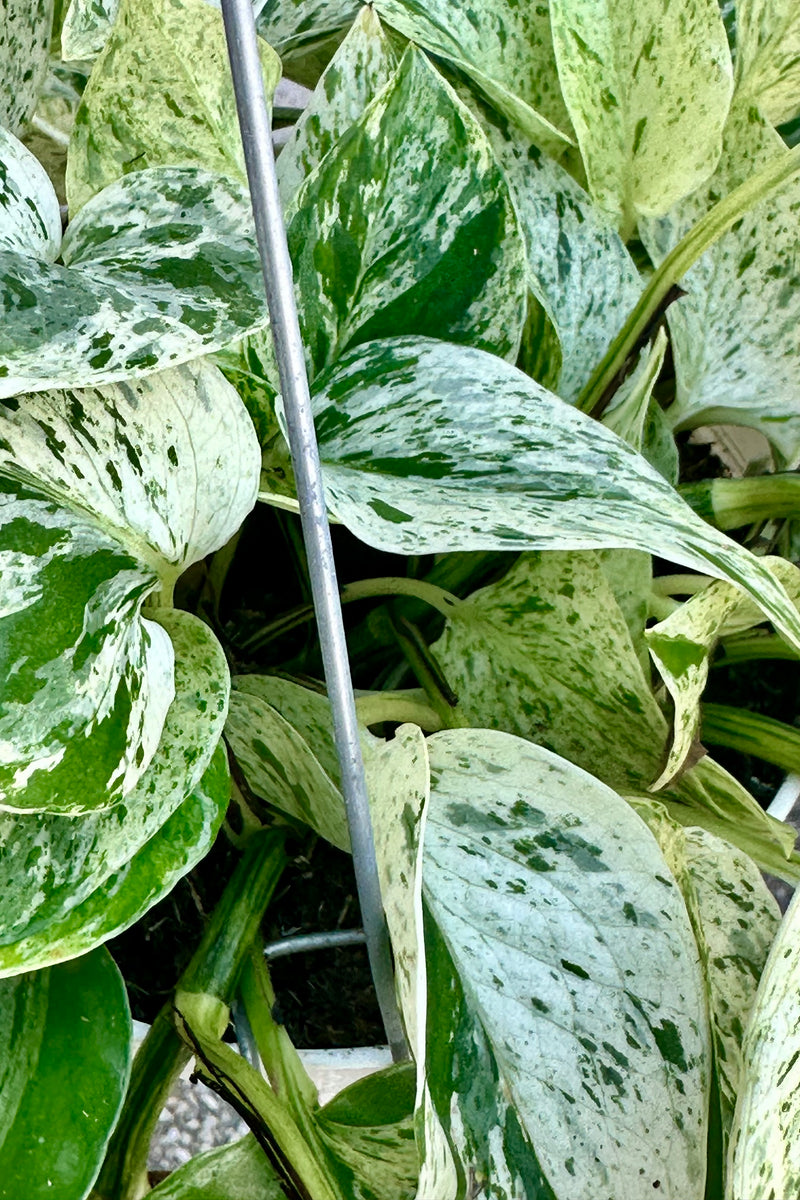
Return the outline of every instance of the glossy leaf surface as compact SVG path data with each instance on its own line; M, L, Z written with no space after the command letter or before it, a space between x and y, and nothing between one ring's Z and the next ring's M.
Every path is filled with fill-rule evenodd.
M0 25L0 125L17 134L34 111L39 91L46 75L51 26L53 17L53 0L4 0Z
M431 918L426 930L428 969L427 1074L433 1100L466 1176L487 1197L514 1196L638 1198L655 1184L667 1194L701 1198L704 1193L708 1034L697 949L683 901L652 835L622 799L584 772L540 748L496 731L452 730L429 738L432 790L425 836L424 885Z
M5 1200L44 1200L45 1196L80 1200L87 1195L98 1171L124 1095L128 1077L131 1041L130 1015L123 981L110 956L103 950L89 956L19 980L5 980L0 983L1 1004L28 991L29 1003L16 1008L16 1052L27 1058L24 1086L12 1121L0 1145L0 1196Z
M422 53L410 47L392 81L309 176L286 215L304 341L314 373L331 363L351 344L390 333L433 333L456 341L469 341L501 355L515 357L521 336L525 303L524 245L505 182L477 122ZM395 151L401 141L402 157Z
M285 1191L270 1165L264 1152L251 1134L244 1139L200 1154L174 1172L152 1192L153 1200L285 1200Z
M630 236L637 214L657 216L708 179L719 160L722 133L732 93L732 63L717 0L673 0L667 8L658 0L642 0L634 6L610 3L599 6L591 0L550 0L553 37L563 93L577 134L593 196L602 209Z
M194 166L244 180L246 176L222 17L204 0L123 0L110 37L95 65L79 106L70 143L67 177L67 195L72 216L93 196L128 172L172 164ZM270 100L280 76L280 63L274 51L262 41L259 46L266 98Z

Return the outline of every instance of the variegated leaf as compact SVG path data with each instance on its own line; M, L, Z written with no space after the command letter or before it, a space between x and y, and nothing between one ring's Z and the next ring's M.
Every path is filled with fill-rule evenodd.
M172 891L177 883L207 856L218 834L230 801L230 780L224 748L220 744L201 779L152 837L94 891L51 923L40 929L34 928L16 941L0 948L0 976L8 976L58 962L74 959L123 932Z
M641 0L635 5L610 3L599 6L592 0L550 0L553 35L562 89L576 131L592 194L601 208L619 225L626 239L633 233L637 215L656 216L667 211L674 203L701 185L713 172L721 153L722 133L732 93L733 73L727 40L717 0L672 0L666 8L661 0Z
M74 962L37 973L34 977L0 982L0 1006L14 1008L12 1055L24 1062L24 1087L0 1145L0 1197L4 1200L55 1200L56 1196L75 1200L87 1196L98 1172L125 1094L130 1068L132 1024L123 980L111 957L103 950ZM5 1090L0 1083L0 1110L7 1114ZM0 1078L10 1064L0 1060Z
M524 245L506 184L480 126L423 54L411 47L392 80L307 179L286 216L304 341L314 373L334 361L349 345L391 332L437 334L515 358L520 344L526 301Z
M0 478L0 569L4 583L0 609L0 650L2 657L0 736L0 808L20 811L78 813L111 806L136 784L154 755L173 693L173 651L168 635L159 627L141 618L142 603L158 587L157 575L83 514L71 513L42 494Z
M120 0L71 0L63 21L61 37L61 45L63 58L68 61L87 61L95 58L102 50L110 34L120 6Z
M280 193L284 206L288 205L305 179L346 131L360 118L365 108L389 81L397 65L396 56L373 8L365 6L324 72L308 104L281 152L276 165Z
M360 538L391 553L411 554L484 549L595 549L613 547L644 550L732 581L749 594L793 646L799 646L800 617L781 586L759 560L694 515L667 482L623 441L533 382L514 367L479 350L420 338L398 338L363 346L343 360L316 385L315 413L329 507Z
M431 916L425 927L428 974L427 1076L433 1099L472 1192L486 1198L546 1197L638 1199L658 1188L666 1195L700 1199L704 1194L709 1038L697 948L683 901L652 835L637 815L613 791L557 756L505 733L458 729L429 738L432 790L425 836L424 891Z
M0 209L2 216L0 227L0 253L7 251L47 261L53 261L58 257L61 240L61 221L58 201L44 168L27 148L5 129L0 128Z
M36 488L67 507L77 507L158 575L166 589L185 568L225 544L236 532L256 501L261 457L252 424L236 392L216 368L202 360L127 383L107 384L97 389L35 393L9 401L0 410L0 473Z
M349 27L356 18L362 5L360 0L258 0L255 9L259 12L257 27L259 33L280 55L287 78L313 88Z
M602 218L587 194L559 164L537 151L515 127L493 115L485 106L478 106L472 101L504 173L518 213L526 244L529 287L552 322L559 339L562 361L556 392L566 400L574 401L638 300L642 287L638 272L619 235ZM459 89L459 95L466 100L466 89Z
M538 743L598 776L604 783L623 790L650 783L660 769L667 740L667 725L638 662L629 632L596 554L555 551L523 555L500 582L483 588L453 609L444 632L432 649L448 683L458 697L457 715L471 726L505 730Z
M3 0L0 4L0 125L18 134L33 113L46 74L53 13L53 0Z
M244 180L246 173L222 17L204 0L122 0L110 39L94 65L79 108L70 143L66 181L68 202L72 216L94 195L130 171L173 164L195 166ZM270 46L258 40L265 94L269 102L280 77L280 61Z
M778 126L800 115L800 10L793 0L738 0L736 7L737 36L736 73L737 90L745 99L754 101L770 122Z
M655 803L649 810L635 806L653 831L684 896L700 952L706 983L717 1090L713 1103L718 1104L722 1149L708 1165L711 1173L723 1175L732 1120L742 1077L742 1041L766 958L780 923L780 910L755 863L731 844L701 829L681 828Z
M428 51L449 61L473 81L498 110L515 122L536 145L550 154L561 154L571 143L571 125L559 83L547 4L510 4L500 0L485 0L466 9L456 0L378 0L377 9L386 21Z
M727 1200L785 1200L800 1194L800 938L797 931L800 918L800 894L796 892L767 959L745 1036L744 1051L744 1073L732 1131Z
M22 136L23 142L45 168L60 204L66 204L66 188L65 179L69 138L86 79L80 71L62 63L60 59L51 56L48 71L41 88L35 112Z
M263 1149L251 1133L242 1140L201 1153L173 1172L149 1194L153 1200L285 1200L285 1192Z
M194 168L162 167L128 175L89 202L68 229L61 248L63 267L27 252L0 251L0 397L57 387L79 387L147 374L204 354L266 324L265 300L247 193L242 184ZM58 202L51 191L42 221L46 229L53 225L49 214Z
M324 690L317 690L288 678L275 675L250 675L238 675L234 682L235 691L259 698L276 710L303 738L313 750L315 756L331 780L338 785L340 780L340 771L333 729L333 722L330 703Z
M646 636L651 655L672 697L674 709L674 733L668 759L662 773L653 785L654 790L663 787L675 777L689 756L700 729L700 700L707 681L710 657L721 635L745 630L763 622L763 612L739 590L723 582L716 582L688 600L666 619L648 629ZM795 604L800 607L800 570L782 558L766 557L760 561L781 583Z
M645 679L650 677L650 659L645 640L645 629L649 616L649 604L652 587L652 560L650 555L642 552L615 549L597 552L597 560L605 576L624 619Z
M350 843L343 800L340 790L323 768L306 738L261 696L245 691L233 690L226 732L228 741L250 789L271 806L314 829L339 848L350 851Z
M152 610L150 627L169 639L175 653L175 700L169 708L158 748L137 786L114 809L87 814L79 821L53 813L20 816L0 813L0 974L15 973L50 961L48 945L52 929L70 919L74 910L89 899L102 916L108 881L130 863L154 839L190 793L199 787L220 737L227 712L228 676L224 653L209 629L193 615L175 610ZM193 853L193 843L175 839L173 864L169 858L170 840L165 837L161 851L161 866L174 874L187 854ZM209 785L209 794L219 803L219 771ZM160 875L153 871L147 886L158 892ZM32 958L27 956L26 942L36 951ZM84 940L74 954L90 948ZM175 822L179 829L186 823L179 817ZM136 918L150 905L136 909Z
M646 422L653 390L662 368L667 347L666 332L661 327L654 341L642 350L638 362L629 376L625 379L616 392L611 405L604 415L603 422L606 427L611 429L642 454L644 445Z
M800 463L800 422L797 399L800 389L800 344L796 335L800 313L800 244L796 232L800 213L800 182L795 177L753 208L688 271L681 283L689 294L670 307L668 314L677 382L676 401L665 413L674 430L718 422L746 425L762 431L790 467ZM735 105L727 127L722 161L708 185L674 209L664 220L642 224L642 236L654 261L659 262L715 202L775 158L788 153L779 136L765 122L756 109L741 103Z

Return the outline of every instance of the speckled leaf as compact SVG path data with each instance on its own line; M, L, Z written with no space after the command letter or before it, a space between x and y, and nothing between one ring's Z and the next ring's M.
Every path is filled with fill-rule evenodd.
M60 58L51 57L48 71L41 88L35 112L22 137L23 141L45 168L61 205L66 203L65 176L66 172L68 141L86 78L81 72L61 62Z
M725 1162L731 1125L742 1078L742 1041L766 958L780 923L780 910L754 861L728 843L700 829L683 829L667 818L661 818L659 830L648 820L684 896L700 952L706 984L716 1080L722 1148L718 1170Z
M53 17L53 0L2 0L0 7L0 125L18 133L33 113L47 69L50 36Z
M92 896L101 913L107 881L126 866L155 837L207 771L227 714L228 678L224 653L208 627L190 614L174 610L150 610L159 623L150 625L168 636L175 653L175 700L169 708L157 752L136 787L113 809L84 815L80 821L56 814L28 815L0 814L0 975L47 963L49 930L69 918L75 908ZM186 852L176 838L174 852L177 863ZM160 880L154 871L147 887L158 889ZM31 959L27 957L26 940L33 948ZM217 800L220 788L209 792ZM83 943L75 954L90 948Z
M110 34L120 6L120 0L71 0L62 25L61 42L63 58L68 61L87 61L93 59L100 53Z
M341 849L349 850L350 845L343 799L338 787L323 768L316 756L313 744L260 695L234 689L225 733L250 789L270 805L311 827Z
M431 916L425 930L428 965L427 1073L433 1100L473 1190L486 1197L638 1200L656 1186L666 1195L701 1199L704 1194L709 1038L697 948L683 901L652 834L623 799L581 770L540 748L501 732L458 729L433 735L428 741L432 787L425 837L424 892Z
M487 139L472 116L421 52L409 47L394 78L306 180L286 217L304 340L315 373L333 361L351 344L391 333L427 333L476 344L495 353L515 357L520 343L526 303L524 245L508 190Z
M364 7L322 76L310 100L278 158L276 166L281 197L287 206L306 177L322 160L340 138L361 116L367 105L389 81L397 65L396 56L372 7Z
M378 0L376 7L385 20L426 50L446 59L466 74L481 90L498 110L511 118L541 149L559 155L571 142L572 128L559 84L547 4L510 4L501 0L484 0L467 8L456 0Z
M230 780L224 748L220 745L215 752L210 765L198 783L157 831L121 868L105 879L102 885L58 919L6 946L0 946L0 976L6 976L79 956L125 931L172 891L176 884L206 857L214 843L226 814L231 795Z
M642 454L644 445L646 422L653 390L662 368L668 343L664 329L660 328L653 342L644 347L633 370L616 391L611 405L603 416L603 424L616 433Z
M12 1123L0 1145L0 1197L4 1200L67 1200L80 1200L88 1194L99 1169L125 1093L130 1068L131 1024L125 986L116 965L106 951L99 951L81 959L37 974L32 981L12 980L0 982L0 997L12 997L26 991L36 996L32 1007L18 1008L13 1054L29 1055L24 1088Z
M689 756L700 729L700 700L707 681L710 657L720 636L746 630L763 621L763 612L738 589L718 581L689 599L667 618L647 630L646 636L651 655L672 697L674 709L674 732L668 760L660 777L653 785L656 790L673 780ZM800 607L800 570L783 558L763 557L760 562L779 580L794 603Z
M800 343L796 334L800 317L800 242L796 234L800 212L800 180L793 178L743 216L736 226L703 255L681 280L688 294L668 311L677 383L676 401L665 414L675 430L719 422L751 426L765 434L790 468L800 463L800 422L797 399L800 388ZM788 153L778 134L767 125L754 107L735 105L726 131L724 155L711 182L661 221L643 224L641 233L651 255L657 263L717 201L775 158Z
M44 168L27 148L5 129L0 128L0 210L2 217L0 228L0 252L9 251L51 262L58 256L61 239L61 222L58 202Z
M261 457L252 424L234 388L207 361L201 360L127 383L106 384L102 388L34 393L8 402L0 411L0 473L35 487L66 506L76 506L158 574L163 583L170 583L187 567L228 542L256 502Z
M737 91L747 99L755 102L770 122L778 126L800 115L800 10L794 0L738 0L736 7L737 37L736 72Z
M519 216L526 244L529 286L552 322L560 341L562 364L556 392L566 400L574 401L637 302L643 287L636 268L618 233L605 222L586 193L558 163L538 152L511 126L491 118L484 108L482 115L485 130L505 175Z
M334 737L332 715L329 701L323 690L315 689L288 678L275 675L250 675L238 675L234 682L234 690L263 699L300 733L307 743L312 746L316 757L329 777L338 785L340 778L340 770Z
M744 1043L744 1076L734 1120L727 1196L729 1200L783 1200L800 1194L800 954L798 926L800 919L800 893L796 893L774 942L762 976Z
M108 43L94 65L79 108L70 143L66 181L69 206L72 217L93 195L131 171L171 164L195 166L245 180L246 174L227 49L221 15L204 0L123 0ZM281 75L280 61L272 48L262 41L258 42L266 98L270 100Z
M638 214L658 216L709 178L720 156L722 132L732 93L733 73L726 35L717 0L672 0L666 7L661 0L640 0L636 5L613 3L598 4L593 0L550 0L553 35L562 88L582 152L591 192L602 209L630 236Z
M258 0L259 16L257 22L258 33L280 54L287 78L313 88L349 27L356 18L362 6L361 0L267 0L263 4Z
M207 1151L192 1158L188 1163L174 1171L150 1194L154 1200L285 1200L285 1192L280 1181L272 1169L264 1152L251 1134L242 1140Z
M207 353L266 323L265 301L247 194L243 184L193 168L161 167L126 176L89 202L69 227L61 247L63 267L28 253L0 252L0 397L55 387L84 386L147 374Z
M165 631L140 616L143 602L158 585L157 575L83 514L69 512L42 494L0 478L0 568L4 584L0 610L0 650L3 666L0 694L0 808L22 811L78 813L111 806L135 785L155 752L172 695L173 651Z
M643 674L626 625L596 554L553 552L523 555L500 582L485 587L454 608L441 637L431 648L450 686L458 697L458 715L471 726L505 730L543 745L599 777L605 784L622 789L649 784L660 769L667 740L667 725Z
M478 350L420 338L399 338L366 345L342 360L317 386L315 413L329 507L359 538L388 552L410 554L487 549L595 549L611 547L645 550L732 581L749 593L791 643L797 646L800 618L780 585L759 560L695 516L668 483L625 443L503 361Z

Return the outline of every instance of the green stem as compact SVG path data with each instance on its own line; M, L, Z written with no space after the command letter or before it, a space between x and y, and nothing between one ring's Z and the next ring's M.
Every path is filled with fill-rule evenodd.
M669 596L660 596L651 590L648 600L648 617L655 619L657 621L665 620L681 607L681 603Z
M402 724L407 722L414 723L427 732L438 732L443 726L439 713L425 700L426 694L422 689L409 689L407 690L376 692L356 697L356 708L359 721L368 727L386 722Z
M416 627L402 616L393 613L390 618L397 643L429 699L431 706L439 719L443 728L453 728L462 727L466 724L456 711L458 699L449 687L435 658Z
M735 707L713 704L702 705L702 739L714 745L724 746L742 753L757 757L786 771L800 772L800 730L770 717Z
M286 863L283 832L269 829L254 833L214 912L197 949L179 982L181 990L209 993L227 1004L232 999L243 967L269 901ZM110 1141L103 1166L92 1193L93 1200L139 1200L148 1193L147 1156L156 1122L173 1085L191 1056L174 1023L172 1001L167 1002L158 1015L135 1058L130 1083L120 1118Z
M713 668L726 667L748 661L763 659L798 660L796 651L785 642L783 638L777 635L761 633L749 633L743 636L732 637L723 641L721 645L723 654L712 663Z
M755 205L800 170L800 145L772 160L714 206L678 243L654 272L622 329L580 394L576 407L586 413L591 413L605 402L632 355L681 279L698 258Z
M696 513L721 530L726 531L766 520L800 516L800 475L793 473L780 473L766 476L708 480L680 487L679 492Z
M652 591L654 595L661 597L668 597L680 595L691 596L703 591L714 582L713 577L696 574L676 574L653 578Z
M434 608L446 617L451 616L453 609L462 603L457 597L434 584L421 580L404 577L383 577L363 580L346 585L341 592L341 602L344 604L368 598L399 595L412 597L420 600Z

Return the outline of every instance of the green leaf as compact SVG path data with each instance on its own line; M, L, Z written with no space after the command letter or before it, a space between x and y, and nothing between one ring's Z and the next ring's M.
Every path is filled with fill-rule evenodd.
M201 167L216 173L247 179L229 62L221 15L204 0L123 0L110 37L94 66L76 117L70 144L66 182L68 200L72 217L95 194L131 171L176 164ZM258 41L266 99L270 101L282 71L277 55L265 42Z
M309 741L269 703L270 677L246 677L247 690L236 689L232 692L226 735L251 790L272 806L311 827L339 848L349 852L350 842L343 800L338 786L325 771L315 753L315 743ZM254 695L253 684L256 680L262 685Z
M737 36L736 73L737 90L745 99L754 101L772 124L779 125L790 121L800 114L800 12L793 0L738 0L736 7Z
M649 784L661 767L668 728L643 674L624 619L596 554L551 551L545 554L524 554L500 582L483 588L453 610L444 633L432 649L448 683L458 697L457 714L471 726L504 730L538 743L600 777L607 785L623 789Z
M192 615L174 610L153 610L152 615L164 626L175 649L176 698L169 709L158 749L136 788L113 809L87 814L80 821L54 814L20 816L0 813L0 974L10 974L82 952L105 938L82 928L96 922L107 938L118 929L110 898L111 880L118 876L115 886L125 883L141 850L152 850L155 858L125 899L137 918L201 856L201 842L209 844L210 829L228 798L225 762L210 765L225 719L228 698L227 669L222 649L206 626ZM175 820L172 841L166 825L190 794L201 791ZM56 955L57 928L63 925L70 935ZM153 840L165 829L160 843Z
M702 737L713 745L724 746L772 763L785 771L796 772L800 770L800 731L794 726L757 712L752 712L739 707L708 703L701 707Z
M285 206L289 204L304 180L344 134L361 116L366 107L390 80L397 66L396 56L375 12L370 6L365 6L324 72L310 100L278 158L276 167L281 197Z
M58 1197L80 1200L88 1194L100 1166L126 1090L130 1062L131 1022L123 980L110 956L103 950L89 956L19 980L5 980L0 983L0 1006L12 1006L16 1020L13 1054L25 1062L23 1090L0 1147L0 1196L5 1200L37 1200ZM13 1068L22 1075L19 1062Z
M33 113L47 70L50 36L53 17L53 0L3 0L0 28L0 125L17 134Z
M71 0L62 24L61 41L63 57L66 61L90 60L96 57L101 51L110 34L120 6L120 0Z
M287 78L313 88L333 54L362 7L361 0L265 0L257 21L258 32L280 55Z
M603 424L616 433L640 453L644 452L646 424L654 388L662 368L667 347L666 332L661 327L652 344L644 348L633 371L616 392L611 405L603 417Z
M59 248L49 245L45 256L34 245L20 252L0 250L0 397L49 388L84 386L152 373L208 352L266 324L264 294L247 193L242 184L191 167L160 167L129 175L91 200L70 225L60 248L64 266L53 263ZM51 189L37 200L43 228L51 230L58 201ZM0 148L5 156L13 142L0 131ZM5 186L0 184L0 206L5 203Z
M711 655L720 637L749 629L763 621L763 615L756 605L739 590L723 582L716 582L689 599L667 618L647 630L646 636L651 655L672 699L674 708L674 732L668 759L662 773L653 785L654 790L663 787L677 775L689 756L699 732L700 720L700 700L707 681ZM775 557L764 557L761 561L781 583L795 604L800 603L800 571L786 560Z
M166 632L141 616L142 603L157 588L157 576L83 515L71 513L36 492L0 478L0 566L5 586L0 611L0 650L3 661L0 730L0 807L18 811L78 813L111 806L137 783L154 754L173 693L173 650Z
M262 698L297 730L313 750L316 757L329 777L338 785L340 780L340 770L333 729L333 722L330 704L322 684L316 690L289 678L278 676L238 675L234 682L235 691Z
M424 49L447 60L470 78L498 110L515 122L534 143L550 154L559 155L572 143L572 130L559 83L547 4L509 4L499 0L485 0L466 9L455 0L378 0L378 12L393 26Z
M393 332L439 334L456 341L469 341L501 355L515 357L520 343L526 304L524 249L517 219L502 175L479 125L426 58L412 47L408 50L394 78L305 181L286 217L304 340L315 373L333 361L351 344Z
M561 345L562 365L555 391L565 399L573 402L634 306L642 288L638 272L619 235L602 218L586 193L558 163L536 151L514 126L491 116L484 107L478 111L494 152L502 168L518 212L526 245L529 287L553 323Z
M424 885L430 916L425 929L428 964L427 1076L434 1102L468 1184L484 1196L533 1195L546 1197L638 1199L656 1185L668 1196L704 1197L708 1040L704 990L694 938L683 901L653 837L638 816L613 791L562 759L506 733L453 729L429 738L432 790L425 836Z
M795 176L760 201L687 272L681 284L689 293L668 310L677 383L676 400L666 413L674 430L718 422L746 425L760 430L772 443L788 466L800 463L800 422L796 414L796 399L800 382L800 348L796 334L800 311L800 256L796 233L800 209L800 180ZM726 131L723 158L707 186L682 203L661 221L642 224L642 237L657 264L711 207L762 168L791 161L779 136L769 128L756 109L735 105Z
M774 577L759 560L700 520L657 473L624 442L499 359L470 347L457 348L425 338L400 338L368 344L345 358L317 386L315 413L329 507L362 540L392 553L411 554L488 549L585 549L614 547L645 550L732 581L749 594L793 645L798 645L799 615Z
M216 368L202 360L127 383L105 384L103 388L30 394L7 403L0 411L0 472L96 519L97 525L156 573L167 586L188 566L221 547L234 535L255 503L259 479L260 455L252 424L238 395Z
M27 148L6 130L0 129L0 207L3 211L4 218L0 233L0 254L8 251L52 262L58 256L61 239L61 220L58 202L44 168Z
M717 0L673 0L666 10L660 0L642 0L634 6L609 3L599 6L591 0L550 0L554 44L562 89L578 138L593 197L628 238L635 227L636 215L658 216L709 178L720 156L722 132L732 94L733 72L726 36Z
M700 951L706 983L722 1141L721 1165L725 1163L731 1126L742 1077L742 1041L768 951L780 925L780 910L754 862L725 841L699 829L682 829L664 815L654 814L652 819L637 805L637 810L651 826L684 897Z
M278 1177L270 1165L264 1152L251 1134L239 1141L198 1155L174 1172L150 1194L154 1200L285 1200L285 1193Z
M798 915L800 911L800 893L796 893L771 949L762 977L745 1037L744 1054L744 1076L739 1094L731 1140L730 1175L727 1195L730 1200L767 1200L771 1197L792 1197L800 1191L800 1013L800 940L798 936Z

